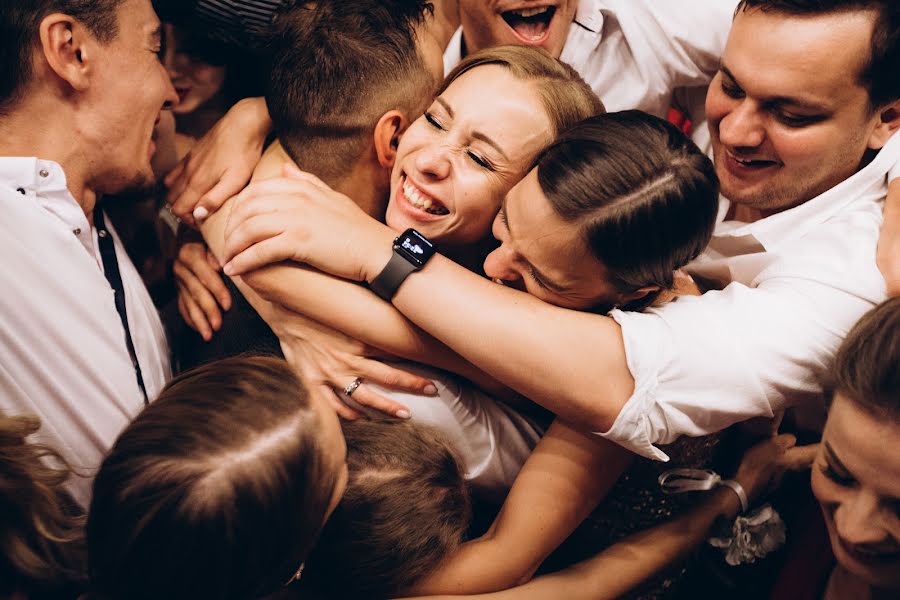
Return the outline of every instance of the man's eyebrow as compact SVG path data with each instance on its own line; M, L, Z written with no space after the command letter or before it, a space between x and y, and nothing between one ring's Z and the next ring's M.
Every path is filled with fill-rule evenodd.
M818 103L791 96L778 96L764 99L765 105L789 105L816 111L830 111L831 109ZM744 88L738 81L732 72L723 64L720 67L720 71L728 77L735 85L743 90Z
M841 462L836 453L832 447L829 442L825 441L824 446L828 454L830 461L847 475L852 477L851 471Z
M556 283L540 271L529 261L522 256L523 261L527 264L533 276L540 280L547 288L557 293L564 293L567 289L566 287ZM505 195L502 199L500 211L507 217L502 219L503 223L510 235L510 237L514 237L510 228L507 209L507 199Z
M479 140L487 144L496 150L507 162L510 159L499 145L486 135L480 132L476 131L471 134L474 139ZM435 100L437 102L446 110L450 118L454 118L455 114L451 106L442 97L438 96Z

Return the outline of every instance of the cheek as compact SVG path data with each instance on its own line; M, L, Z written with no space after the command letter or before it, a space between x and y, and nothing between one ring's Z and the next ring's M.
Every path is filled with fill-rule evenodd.
M841 499L840 489L835 484L831 482L821 473L816 465L813 465L811 477L811 486L813 493L820 504L822 508L824 517L830 529L833 525L834 512L840 503Z
M707 119L711 125L717 125L731 110L736 102L729 98L721 91L718 81L714 81L711 85L706 99L705 108Z

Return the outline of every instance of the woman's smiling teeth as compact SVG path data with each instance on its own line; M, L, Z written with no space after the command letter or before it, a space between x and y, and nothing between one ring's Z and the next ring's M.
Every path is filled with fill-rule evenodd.
M413 185L408 179L404 178L402 189L405 196L414 207L434 215L444 215L449 214L449 210L439 202L426 195Z

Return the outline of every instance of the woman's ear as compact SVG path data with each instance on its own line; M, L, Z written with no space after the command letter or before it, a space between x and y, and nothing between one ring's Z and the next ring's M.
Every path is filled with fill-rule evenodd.
M616 306L617 307L627 306L637 301L642 299L650 294L658 292L661 290L661 286L646 286L628 293L620 294L617 301Z
M87 29L69 15L55 13L43 18L39 28L41 50L50 68L58 77L66 82L77 91L87 90L92 65L90 61L93 57L93 50L97 42Z
M384 114L379 120L375 127L374 134L374 146L379 164L386 169L392 168L395 160L400 138L409 125L409 120L401 110L391 110Z
M880 150L900 127L900 99L877 111L879 121L876 125L868 141L868 148L875 150Z

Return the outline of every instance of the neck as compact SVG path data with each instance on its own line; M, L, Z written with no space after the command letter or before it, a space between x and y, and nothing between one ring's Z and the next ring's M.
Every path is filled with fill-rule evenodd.
M358 162L345 177L338 180L324 180L332 189L349 197L368 214L374 218L383 222L384 218L384 210L389 192L386 175L383 169L375 163L374 166L363 159ZM280 142L276 140L265 152L253 175L253 181L281 176L281 165L285 163L296 165L284 149Z
M13 110L10 114L0 117L0 156L34 157L58 163L65 174L68 189L90 220L97 196L90 181L89 167L90 159L78 142L79 130L76 117L69 106L49 101L32 100ZM41 98L45 94L31 93L32 98Z

